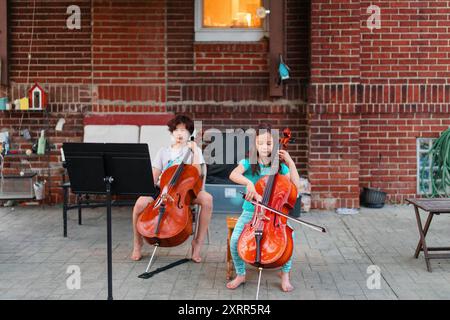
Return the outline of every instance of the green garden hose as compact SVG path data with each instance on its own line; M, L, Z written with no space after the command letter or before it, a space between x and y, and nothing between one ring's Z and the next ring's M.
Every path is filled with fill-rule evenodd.
M450 197L450 128L441 134L441 136L433 143L432 147L428 153L431 157L430 177L431 187L431 193L426 196L434 198L437 197ZM421 169L422 182L425 175L425 165Z

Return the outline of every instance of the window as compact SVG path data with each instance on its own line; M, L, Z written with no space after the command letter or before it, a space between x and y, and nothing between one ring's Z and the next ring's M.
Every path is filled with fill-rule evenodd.
M428 153L431 149L434 139L428 138L418 138L417 141L417 194L424 195L431 194L431 178L430 174L431 168L431 157Z
M265 20L258 17L256 13L257 9L264 6L264 0L195 0L195 41L259 41L265 34L266 24Z
M431 178L433 175L435 187L435 194L442 194L442 195L450 193L450 186L446 186L446 190L443 190L441 186L441 174L439 174L439 167L435 166L431 169L432 161L432 155L427 153L432 149L433 143L436 139L430 138L418 138L417 141L417 193L420 195L433 195L432 179Z
M261 28L261 19L256 16L256 9L261 6L261 0L227 0L223 1L211 0L203 0L203 27L206 28L251 28L249 29Z

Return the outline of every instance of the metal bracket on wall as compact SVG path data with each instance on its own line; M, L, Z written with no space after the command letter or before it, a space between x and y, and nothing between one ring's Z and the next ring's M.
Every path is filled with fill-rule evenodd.
M271 97L283 97L283 83L279 83L279 74L278 70L280 54L284 55L285 36L284 25L285 22L284 17L285 0L270 1L269 27L270 31L270 45L269 57L270 79L269 88Z

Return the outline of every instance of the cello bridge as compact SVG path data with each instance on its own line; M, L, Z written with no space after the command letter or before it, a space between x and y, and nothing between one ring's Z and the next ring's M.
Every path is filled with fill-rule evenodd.
M174 201L173 197L170 194L166 193L161 196L162 201L166 202L173 203Z
M262 213L260 214L259 214L258 218L262 220L263 220L267 221L271 219L268 217L263 213Z

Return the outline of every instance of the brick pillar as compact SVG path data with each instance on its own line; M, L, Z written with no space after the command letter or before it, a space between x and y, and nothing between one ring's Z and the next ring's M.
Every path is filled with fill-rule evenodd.
M359 147L360 113L358 102L360 75L360 0L343 1L323 0L312 0L311 15L311 80L308 92L308 127L309 139L308 170L313 188L313 207L323 209L332 209L341 207L354 208L359 208Z

